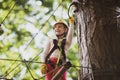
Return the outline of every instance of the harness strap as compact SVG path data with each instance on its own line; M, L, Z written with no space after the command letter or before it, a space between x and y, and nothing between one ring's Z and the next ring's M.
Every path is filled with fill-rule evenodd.
M65 61L66 61L66 56L64 48L65 47L66 39L63 39L61 47L62 49L62 53L63 57L62 55L63 59L62 57L62 62Z
M54 46L53 47L47 56L46 55L45 62L47 63L50 56L53 52L54 50L58 48L59 50L59 47L57 45L58 41L55 39L53 40Z
M55 49L59 49L59 51L61 46L61 48L62 59L62 63L66 61L66 57L65 53L64 48L66 41L66 39L63 39L63 40L60 47L58 45L58 41L55 39L53 39L53 42L54 46L53 47L47 56L46 55L45 62L48 63L49 63L49 58L51 54L52 54Z

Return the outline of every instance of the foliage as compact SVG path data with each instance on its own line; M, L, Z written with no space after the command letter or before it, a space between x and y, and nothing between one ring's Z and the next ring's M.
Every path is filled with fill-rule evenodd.
M10 79L12 78L16 80L26 79L31 80L32 78L26 66L26 64L28 65L30 70L35 78L39 78L41 77L40 68L40 64L36 63L28 63L30 62L23 63L22 60L29 60L37 62L40 62L40 54L42 53L44 44L48 38L51 38L55 35L52 35L52 26L55 21L60 19L63 17L65 17L63 19L67 20L68 17L64 16L65 15L67 15L67 9L70 3L70 1L65 1L63 7L64 9L63 10L64 15L63 16L59 15L57 14L62 8L62 7L58 8L54 14L53 13L56 7L56 5L58 6L61 2L61 0L40 0L42 1L36 0L17 0L15 7L13 9L7 17L5 16L7 15L14 4L15 2L15 0L0 0L0 12L1 16L0 17L1 27L4 32L1 36L0 34L0 64L1 62L0 69L0 76ZM74 64L79 65L77 57L77 49L78 51L77 44L75 43L73 43L73 45L69 51L68 58ZM75 77L77 78L76 72L75 69L71 69L70 72L70 76L68 77ZM20 60L22 61L17 61L1 60L2 59Z

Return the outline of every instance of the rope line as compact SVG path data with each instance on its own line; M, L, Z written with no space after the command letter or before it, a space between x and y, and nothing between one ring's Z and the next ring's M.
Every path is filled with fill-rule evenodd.
M0 60L9 61L14 61L21 62L25 63L23 62L35 63L45 63L43 62L36 62L32 60L20 60L8 59L0 59Z
M24 60L24 62L26 66L26 67L30 74L33 79L34 80L35 79L33 75L32 76L32 72L31 72L29 67L27 63L26 64L26 60Z
M10 70L11 66L12 66L16 63L14 61L8 69L7 69L3 75L7 74L5 73L8 72Z
M15 6L17 2L17 0L16 0L14 4L13 3L12 7L4 18L1 23L2 24L3 24L5 20L11 12Z
M18 61L19 62L25 62L23 60L19 60L7 59L0 59L1 60L14 61L14 63ZM44 63L42 62L33 62L34 58L35 60L36 56L31 60L33 61L26 61L27 62L28 62L31 63L29 62L34 63ZM18 67L21 63L19 64L14 68L13 69L13 70ZM12 71L12 70L8 73L10 74ZM20 72L19 70L16 74L19 72ZM40 54L40 53L39 52L39 54ZM6 72L7 72L7 71L6 70ZM4 74L5 76L5 73ZM8 74L7 73L7 75L8 75Z
M9 71L9 70L11 67L12 66L17 62L15 60L11 65L5 72ZM21 57L20 53L19 56L15 59L18 60L16 59L20 57L21 59ZM20 62L19 66L21 64ZM5 73L4 72L4 74L5 74Z
M23 62L24 64L24 62L35 63L41 63L41 64L46 62L36 62L32 60L31 61L29 60L20 60L8 59L0 59L0 60L11 61ZM91 69L91 67L79 66L73 65L71 66L75 68L76 67L83 68L87 68Z
M3 75L4 78L17 68L21 63L20 63L16 66L6 74Z

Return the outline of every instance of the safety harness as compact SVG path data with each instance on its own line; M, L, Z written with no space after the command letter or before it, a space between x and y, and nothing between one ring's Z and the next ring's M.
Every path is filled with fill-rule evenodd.
M53 42L54 46L53 47L47 56L46 55L45 62L51 64L54 68L54 64L53 66L49 59L50 55L52 54L54 50L59 49L60 50L61 49L62 58L59 60L58 65L59 65L63 64L66 60L66 57L64 49L66 41L66 39L63 39L61 43L61 46L58 46L58 40L54 39L53 38Z

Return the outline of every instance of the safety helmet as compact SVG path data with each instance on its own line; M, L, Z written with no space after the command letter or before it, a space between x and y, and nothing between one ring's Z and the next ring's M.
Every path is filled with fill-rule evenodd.
M53 25L53 30L57 24L63 24L65 26L63 27L67 29L67 31L66 32L62 34L63 35L66 36L68 31L68 26L64 23L66 22L61 21L57 22ZM57 36L61 36L61 35L57 35Z
M53 30L57 24L63 24L65 29L66 27L68 30L68 27L64 22L60 21L58 22L56 22L53 27Z

